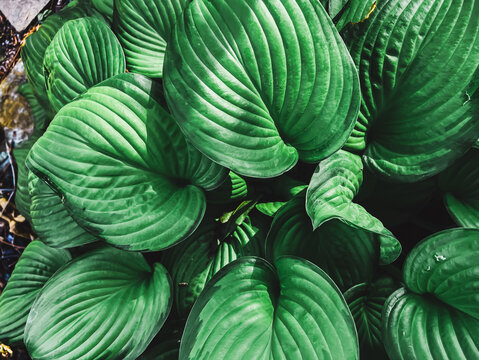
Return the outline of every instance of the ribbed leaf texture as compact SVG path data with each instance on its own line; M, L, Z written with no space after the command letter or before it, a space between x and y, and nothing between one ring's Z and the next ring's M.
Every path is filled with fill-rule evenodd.
M47 114L43 106L39 101L35 94L31 85L28 82L23 84L18 87L18 92L27 99L28 103L29 103L34 122L34 127L35 131L44 131L46 128L49 118L48 120Z

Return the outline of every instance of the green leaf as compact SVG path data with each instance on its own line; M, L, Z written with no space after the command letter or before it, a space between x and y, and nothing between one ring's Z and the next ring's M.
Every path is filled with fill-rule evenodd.
M127 252L112 248L104 247L85 254L75 259L62 268L49 280L36 299L29 315L25 331L25 344L32 358L61 360L65 359L135 359L143 352L164 323L171 308L171 281L167 272L161 264L155 263L151 269L141 254Z
M117 0L115 3L115 9L113 17L113 28L121 43L125 52L128 68L130 71L156 78L161 78L163 74L163 67L166 45L177 18L186 6L189 0Z
M104 17L108 18L111 21L113 17L114 1L115 0L91 0L93 5L97 11L101 13Z
M23 339L25 326L30 309L37 295L49 278L63 265L71 259L69 252L67 250L55 249L49 247L40 241L36 240L31 242L26 248L19 259L9 280L5 288L0 295L0 341L13 345L20 344Z
M371 281L379 263L380 245L378 238L371 233L347 225L335 219L327 222L313 231L310 220L304 208L305 198L304 190L279 210L275 216L266 241L266 257L274 260L284 255L292 255L304 258L312 262L321 268L329 275L342 291L344 291L357 284Z
M433 299L406 292L406 289L399 289L388 298L383 314L383 341L390 360L428 359L461 359L466 360L479 358L479 321L458 310L439 303Z
M443 193L445 206L458 226L479 228L479 150L473 148L462 158L439 175L438 182Z
M28 188L28 182L29 170L26 165L26 159L29 152L32 147L42 134L38 131L34 131L31 137L19 147L13 149L13 154L17 168L17 181L15 193L15 205L18 211L31 223L30 208L32 200Z
M223 268L208 284L196 302L188 319L180 346L180 359L222 359L226 357L234 359L359 359L357 337L352 317L342 295L329 277L320 269L308 261L292 257L283 257L277 260L274 267L260 258L243 257Z
M443 231L430 236L419 243L409 254L404 265L404 283L409 290L418 294L426 294L431 295L445 303L479 320L479 279L477 275L479 271L479 264L477 260L479 255L479 229L464 229L458 228Z
M172 279L176 290L175 295L177 311L180 316L185 318L196 300L204 288L206 283L220 270L225 266L238 258L251 255L261 257L266 231L253 222L253 224L248 216L241 224L237 225L231 233L225 237L222 233L226 225L219 222L209 221L204 222L191 237L178 246L174 247L169 257Z
M89 16L99 16L92 7L90 1L84 1L74 0L58 12L48 17L38 30L26 38L25 45L22 47L21 56L25 66L25 70L28 80L40 102L46 109L49 116L52 115L48 98L46 91L44 74L43 69L43 62L45 51L59 29L69 20Z
M207 199L209 203L216 204L226 204L241 200L245 198L251 194L252 190L244 179L238 175L231 171L230 170L226 179L218 188L213 191L207 193Z
M62 202L60 197L43 181L30 171L28 177L28 190L31 197L30 214L30 222L35 232L44 243L49 246L55 248L71 248L98 241L96 237L82 229L73 219L68 213Z
M178 21L166 51L164 86L168 105L183 131L195 146L210 158L242 175L261 178L275 177L292 168L298 161L315 162L329 156L343 145L350 133L357 116L360 99L356 69L341 38L321 4L315 0L298 1L294 0L248 0L244 1L228 0L192 1Z
M340 31L347 25L351 23L356 24L361 22L367 20L372 13L376 8L377 0L330 0L329 3L329 12L331 17L335 20L336 24L336 28Z
M56 34L45 52L43 63L47 93L51 104L56 111L60 110L63 106L79 96L91 87L113 76L125 72L125 60L122 48L118 40L105 22L94 18L84 18L67 21Z
M377 8L366 22L352 26L343 34L358 69L362 88L362 103L358 121L346 149L364 150L364 163L373 171L397 181L414 182L434 175L443 170L468 150L479 137L479 94L468 95L468 87L479 65L479 16L479 2L472 0L455 1L415 0L410 1L389 0L379 2Z
M42 139L35 144L27 161L30 167L60 193L70 214L83 228L113 245L131 250L152 251L164 249L188 237L198 226L204 214L206 203L203 189L211 189L220 185L226 175L225 170L205 157L188 143L172 118L159 104L162 86L139 74L125 73L111 78L91 88L78 99L63 107L57 114Z
M40 132L45 130L47 126L48 119L47 114L41 103L40 103L33 90L32 86L28 83L24 83L18 87L18 92L27 99L30 106L34 122L34 131Z
M359 156L341 150L319 163L311 179L306 196L306 210L312 221L314 230L331 219L337 219L353 227L379 235L380 242L381 264L388 264L394 261L399 255L401 251L401 246L397 239L383 225L378 219L371 215L361 206L352 201L357 194L362 183L362 176L363 166Z
M361 358L368 359L387 359L382 339L381 327L382 311L384 304L387 299L395 290L399 288L399 284L389 277L381 277L370 283L364 283L356 285L343 294L348 304L355 322L358 333Z
M137 360L178 360L180 341L183 329L180 323L167 320L167 321L147 349Z

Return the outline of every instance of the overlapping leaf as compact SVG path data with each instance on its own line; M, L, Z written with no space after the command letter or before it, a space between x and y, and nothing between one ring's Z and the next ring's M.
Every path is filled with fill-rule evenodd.
M348 290L351 286L371 280L379 263L380 244L377 238L371 233L351 227L337 220L331 220L313 231L310 220L304 208L305 198L304 190L277 212L268 235L266 248L268 258L275 259L284 255L292 255L304 258L314 263L326 272L334 281L342 291Z
M97 11L107 18L111 21L113 16L114 2L114 0L91 0L93 5Z
M218 188L213 191L207 193L207 199L209 203L216 204L225 204L229 203L243 199L252 192L251 188L244 179L240 176L231 171L230 171L227 178L225 180Z
M159 262L150 267L141 254L104 247L78 257L60 270L49 280L36 299L29 316L25 332L25 343L30 355L35 359L120 359L135 359L142 353L161 327L168 316L171 306L171 281L164 267Z
M340 32L347 24L354 24L358 23L367 19L375 9L377 1L375 0L330 0L328 6L328 11L330 15L336 22L336 27Z
M126 57L128 69L134 72L146 75L150 77L162 77L165 52L166 46L171 32L174 27L177 18L189 2L185 0L117 0L115 3L115 10L113 20L113 27L123 47Z
M263 195L265 195L256 206L259 211L268 216L274 216L281 207L307 187L307 185L288 176L285 175L278 178L266 186L268 187L263 190Z
M396 0L379 1L377 8L366 22L351 27L344 37L349 46L351 54L358 67L362 90L362 103L358 121L348 144L347 149L364 150L364 161L371 170L397 180L412 182L437 174L466 152L479 137L479 124L476 120L479 113L479 94L468 95L468 86L479 65L479 3L474 0L414 0L410 1Z
M46 129L48 119L47 114L43 106L38 100L35 94L31 85L28 82L23 84L18 87L18 92L27 99L28 103L29 103L34 122L34 131L41 132Z
M299 159L308 162L315 162L331 154L343 145L351 131L358 112L360 94L356 70L338 33L324 9L318 1L275 0L271 1L200 0L191 2L179 19L166 53L164 82L168 104L181 127L193 144L210 158L242 175L264 178L280 175L294 166Z
M159 104L160 86L139 74L126 73L115 76L90 89L77 100L72 102L61 109L40 141L33 147L28 160L29 166L62 194L64 202L75 220L84 228L114 245L132 250L158 250L166 248L189 236L195 229L203 217L206 203L203 189L211 189L220 185L226 175L223 168L207 159L187 142L171 117Z
M28 175L28 189L31 200L30 209L30 218L31 224L35 232L44 243L49 246L55 248L70 248L97 241L96 237L82 229L73 219L68 213L59 196L43 181L30 171Z
M67 21L56 34L45 52L43 63L47 93L51 104L56 111L60 110L63 106L79 96L89 88L113 76L125 72L125 60L122 48L114 34L104 21L89 17Z
M457 224L461 226L479 228L479 149L471 149L466 155L449 168L439 175L439 185L444 194L444 202L447 209Z
M30 243L23 252L5 288L2 292L0 298L0 341L10 344L19 344L23 339L25 326L30 309L37 295L47 281L57 270L71 259L69 252L65 250L51 248L37 240Z
M223 268L209 283L196 302L188 319L180 346L180 359L222 359L227 357L233 359L359 359L357 337L352 317L340 292L328 276L320 269L308 261L292 257L282 257L275 262L275 268L262 259L251 257L243 257Z
M401 245L388 229L387 230L379 220L371 215L361 206L352 201L357 194L361 185L363 166L359 156L340 150L328 158L320 162L313 175L306 196L306 210L312 221L314 230L331 219L337 219L349 225L378 235L380 240L380 258L382 263L387 264L393 262L399 255L401 251Z

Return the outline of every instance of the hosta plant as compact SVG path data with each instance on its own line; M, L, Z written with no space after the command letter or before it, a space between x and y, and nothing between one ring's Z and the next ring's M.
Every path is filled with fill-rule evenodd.
M33 136L14 152L18 172L15 203L38 237L26 248L0 298L0 342L25 346L33 360L151 359L451 359L479 359L478 257L479 253L478 141L479 137L479 3L475 0L76 0L49 18L27 39L22 54L29 82L20 89L30 102L35 121Z

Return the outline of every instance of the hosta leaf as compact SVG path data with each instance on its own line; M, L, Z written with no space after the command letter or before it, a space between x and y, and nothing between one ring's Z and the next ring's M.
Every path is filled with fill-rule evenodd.
M383 336L385 348L391 360L428 359L454 360L459 359L465 360L479 358L479 320L475 319L460 311L426 297L408 293L404 289L400 289L391 295L385 305L383 316Z
M30 214L31 224L35 232L46 245L56 248L69 248L78 246L97 241L98 239L81 228L68 213L62 202L60 197L43 181L36 176L33 172L29 172L28 179L28 190L31 197Z
M45 52L44 59L44 71L48 97L53 108L57 111L83 93L89 88L113 76L125 72L125 61L123 51L120 44L114 34L104 21L93 18L82 18L68 21L56 34Z
M444 194L444 202L447 209L457 224L461 226L479 228L479 149L471 149L466 155L449 168L439 175L439 185Z
M164 267L157 262L151 269L141 254L104 247L85 254L75 259L60 270L49 280L36 299L29 316L25 332L25 343L30 355L35 359L134 359L142 353L161 327L168 316L171 306L171 281Z
M355 130L346 148L364 150L364 161L371 170L395 180L413 182L439 173L468 150L479 137L479 94L468 95L468 86L479 64L479 2L472 0L446 0L442 1L428 0L389 0L378 2L377 8L365 22L351 27L344 35L352 56L358 67L362 88L362 101L360 114Z
M117 0L115 3L115 10L113 20L113 27L123 47L126 57L128 69L134 72L146 75L150 77L162 77L163 71L163 67L166 45L177 18L182 12L188 2L187 0Z
M279 209L288 201L298 194L308 186L288 176L284 175L269 183L265 189L263 189L263 195L267 195L265 199L261 199L263 202L257 204L256 208L265 215L270 216L274 216ZM271 192L271 194L267 194L265 193Z
M210 158L242 175L264 178L280 175L294 166L299 159L308 162L315 162L333 153L342 146L351 131L358 112L359 100L358 81L355 67L337 31L320 3L315 0L288 0L256 1L217 0L211 1L199 0L191 2L177 22L165 56L165 93L169 106L182 129L194 145Z
M177 311L180 316L185 318L207 282L220 270L225 266L240 257L250 255L261 256L264 243L265 232L247 218L226 237L221 234L224 225L219 222L209 221L204 222L190 238L172 250L171 256L171 276L176 290L175 294Z
M223 168L207 159L186 141L173 119L159 104L160 85L139 74L125 73L111 78L91 88L78 99L65 106L59 111L41 140L33 147L28 160L29 165L39 176L47 179L63 196L64 202L75 220L84 228L114 245L131 250L161 250L181 241L193 232L202 219L206 204L205 196L202 189L211 189L221 184L226 174Z
M91 0L93 5L97 11L101 13L103 15L111 21L113 16L114 0Z
M223 268L209 283L196 302L188 319L180 346L180 359L260 359L359 359L357 337L352 317L340 292L328 276L320 269L308 261L292 257L282 257L276 261L275 268L262 259L251 257L243 257Z
M337 18L336 28L340 31L349 23L355 24L365 20L369 18L369 17L376 8L377 0L330 0L329 3L329 8L328 10L332 19Z
M19 147L13 149L13 153L17 167L17 185L15 193L15 205L18 211L31 223L30 211L31 201L31 197L28 190L28 182L29 170L26 165L26 159L29 152L33 145L41 136L40 132L34 131L31 137Z
M479 264L477 260L479 255L479 229L462 229L458 228L439 232L425 239L413 249L406 260L404 267L404 281L407 288L415 293L432 295L436 298L474 317L479 319Z
M44 131L47 125L48 118L45 110L42 105L38 100L34 93L32 86L28 83L24 83L18 87L18 92L27 99L30 106L34 122L34 127L35 131Z
M50 277L63 265L71 259L68 250L54 249L47 246L40 241L37 240L30 243L25 249L16 265L12 274L5 288L2 292L0 298L0 341L10 344L15 344L20 343L23 339L25 326L30 309L38 293Z
M26 38L25 44L22 48L21 56L25 66L25 70L28 80L40 102L44 107L49 107L49 102L45 86L45 79L43 69L43 62L45 51L59 29L69 20L96 14L96 12L91 6L90 1L84 1L74 0L57 13L48 17L36 32ZM48 112L49 116L52 113Z
M243 178L231 171L230 170L226 179L218 188L213 191L207 193L207 199L209 203L216 204L225 204L237 201L245 198L249 194L251 193L251 189Z
M178 360L180 341L183 328L180 323L172 322L168 320L144 353L137 360Z
M357 284L371 280L379 262L380 245L378 239L372 233L351 227L335 219L327 222L313 231L310 220L304 208L305 196L303 192L290 201L277 212L267 238L266 246L268 258L275 259L284 255L292 255L304 258L312 262L321 268L330 276L340 289L344 291Z
M319 163L311 179L306 196L306 210L312 221L315 230L326 222L333 219L337 219L351 226L379 235L381 243L380 249L381 253L381 262L387 264L393 262L399 255L401 251L401 245L394 237L390 231L386 229L378 219L371 215L361 206L352 201L357 194L361 185L363 166L359 156L341 150Z
M381 323L381 317L384 304L387 299L395 290L399 288L399 284L389 277L382 277L370 283L364 283L356 285L343 294L348 304L354 319L358 333L361 358L368 359L387 359L384 347L382 342Z

